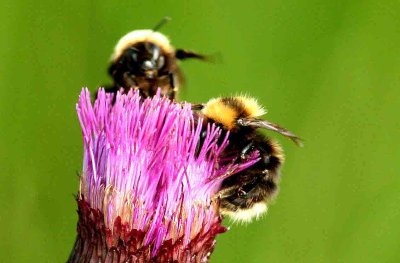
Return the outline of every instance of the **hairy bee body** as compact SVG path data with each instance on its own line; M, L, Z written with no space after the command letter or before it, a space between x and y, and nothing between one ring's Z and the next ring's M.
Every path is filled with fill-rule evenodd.
M239 154L239 161L244 161L250 157L252 153L257 152L259 160L250 167L228 178L223 181L219 195L221 206L221 213L229 216L235 220L240 221L251 221L252 218L258 217L267 210L267 203L275 197L278 191L278 185L280 177L280 168L284 160L282 150L279 145L256 130L241 131L230 134L229 139L230 143L226 150L227 154L232 155L232 153Z
M220 210L222 214L230 217L235 220L247 222L251 221L254 217L258 217L267 210L267 203L278 193L278 187L280 167L284 160L282 149L278 144L261 133L258 128L271 129L291 138L299 144L300 139L290 132L270 122L258 118L266 113L254 98L243 96L212 99L204 105L193 107L200 109L206 123L214 123L220 126L224 132L229 132L229 143L223 153L223 155L236 157L235 163L239 163L245 161L255 154L259 155L257 161L251 166L242 171L231 176L224 180L217 195L220 200Z
M205 57L197 53L180 49L175 49L170 43L169 39L164 35L154 30L135 30L122 37L118 42L111 57L111 62L108 71L113 80L113 84L105 91L114 93L121 89L126 92L131 88L138 89L143 97L153 97L159 88L161 91L161 95L175 100L179 88L184 84L183 75L177 61L190 58L205 59Z
M284 160L282 149L278 144L261 133L259 128L273 130L286 136L300 145L300 140L297 136L273 123L259 118L266 113L254 98L242 96L212 99L205 104L194 105L193 109L202 117L205 124L214 123L221 127L222 131L229 134L229 143L223 153L222 158L233 159L236 164L244 162L255 155L259 156L257 161L249 167L229 177L223 181L220 189L216 196L220 201L220 210L223 215L229 216L235 220L247 222L251 221L254 217L258 217L266 211L268 202L277 194L280 168ZM142 97L152 97L160 90L162 96L175 100L179 89L183 84L183 76L177 61L192 58L206 60L205 56L189 51L174 48L170 43L168 38L155 30L136 30L129 33L118 41L111 58L111 63L108 71L113 80L113 84L105 91L114 93L120 90L126 92L131 88L138 89ZM165 18L157 27L165 23Z
M137 88L143 97L150 97L155 95L158 88L161 88L161 93L169 98L174 99L177 91L181 84L181 74L175 56L175 49L170 43L168 38L161 33L150 30L136 30L127 34L120 39L115 47L114 52L111 58L111 64L108 71L114 82L112 88L109 89L110 92L115 92L121 88L128 90L131 88Z

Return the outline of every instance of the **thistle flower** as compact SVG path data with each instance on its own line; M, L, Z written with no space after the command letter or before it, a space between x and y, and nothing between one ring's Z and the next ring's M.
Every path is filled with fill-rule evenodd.
M214 247L216 235L227 230L221 224L217 194L222 181L229 176L251 165L254 160L241 164L234 164L233 160L223 160L219 157L228 143L227 136L222 137L220 128L208 124L206 137L200 142L203 126L191 110L191 104L177 104L157 94L154 98L142 99L137 92L131 91L127 94L117 94L115 99L101 89L93 106L87 89L82 91L77 106L78 117L82 128L84 145L83 168L78 196L78 215L77 238L68 262L207 262Z

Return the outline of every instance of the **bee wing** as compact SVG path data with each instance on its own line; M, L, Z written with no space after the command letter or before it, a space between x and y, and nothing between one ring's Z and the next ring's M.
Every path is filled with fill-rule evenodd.
M203 60L207 61L207 56L204 55L199 53L188 50L181 49L177 49L175 53L175 57L179 60L183 60L192 58L197 59Z
M198 111L202 110L205 106L205 104L201 104L199 103L197 104L192 104L191 107L192 105L192 110L194 111Z
M248 126L258 128L262 128L274 131L279 133L287 137L297 144L298 146L303 147L303 140L291 132L283 128L278 125L273 123L266 120L256 119L237 119L237 123L242 126Z
M214 64L218 64L222 63L223 59L221 54L218 52L211 54L207 54L207 55L188 50L182 49L177 49L175 52L175 57L179 60L196 59L204 61L210 63Z

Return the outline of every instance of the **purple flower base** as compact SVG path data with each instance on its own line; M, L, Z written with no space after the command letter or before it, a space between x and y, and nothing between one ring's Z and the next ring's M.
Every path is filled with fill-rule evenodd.
M214 248L216 235L225 232L227 229L221 225L221 218L217 219L206 232L203 228L186 246L181 238L175 241L171 239L163 242L156 255L152 256L152 245L144 245L145 232L136 229L130 230L129 224L122 224L120 217L115 220L113 230L111 230L105 226L103 212L90 208L89 204L83 200L78 200L78 208L79 220L77 229L78 235L71 255L68 262L110 262L117 263L150 262L169 262L173 261L180 262L207 262Z

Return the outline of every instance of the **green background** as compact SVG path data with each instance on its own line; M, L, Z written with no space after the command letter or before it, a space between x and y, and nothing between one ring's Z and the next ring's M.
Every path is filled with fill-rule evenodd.
M151 28L166 14L174 19L160 31L171 37L175 46L218 55L221 59L212 64L190 61L182 64L188 83L180 98L194 102L203 102L214 96L243 92L258 98L269 111L267 118L288 128L306 139L305 148L298 148L288 140L276 134L269 134L282 142L287 158L283 171L280 196L264 218L248 225L237 225L225 220L232 230L219 237L211 262L400 262L400 185L399 162L400 35L399 2L370 0L358 1L297 0L279 1L242 1L240 5L230 1L203 0L199 1L18 1L2 0L0 11L0 131L0 262L65 262L73 245L77 217L74 196L78 188L77 172L82 168L82 139L74 106L82 86L88 86L92 91L108 81L106 69L113 46L122 35L133 29Z

